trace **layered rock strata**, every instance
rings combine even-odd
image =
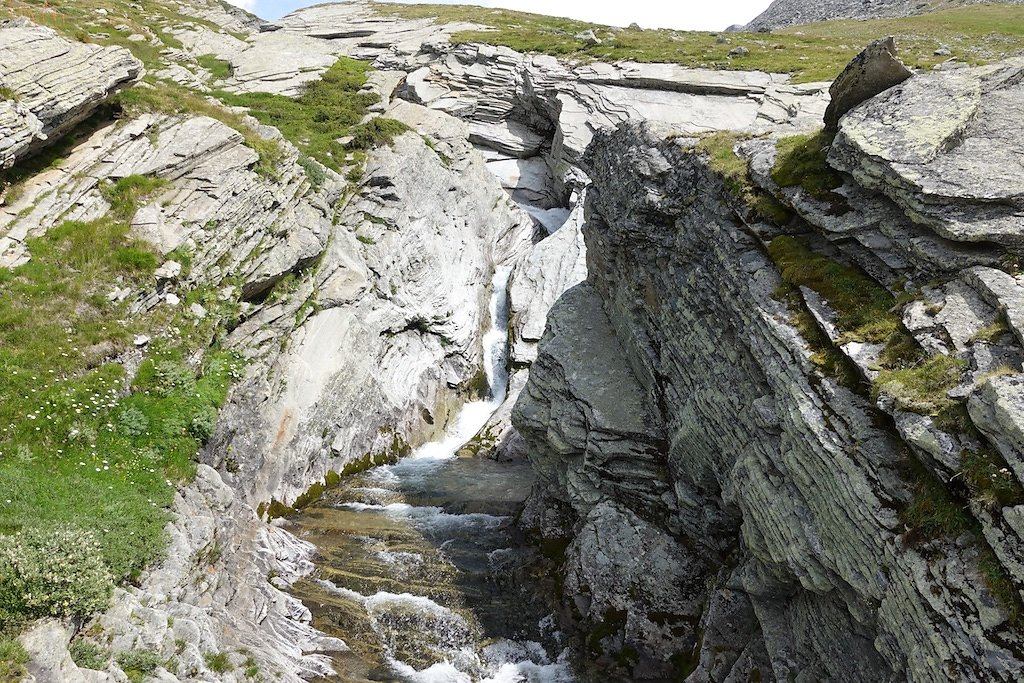
[[[1024,643],[1013,615],[1020,588],[1019,498],[974,498],[958,480],[974,476],[970,458],[993,447],[1007,464],[992,477],[1012,476],[1020,490],[1018,397],[1022,350],[1016,329],[1021,281],[997,266],[1016,248],[1015,196],[1003,184],[1022,177],[1014,163],[992,166],[987,148],[1008,101],[1015,101],[1015,62],[953,76],[917,76],[853,109],[842,121],[828,160],[849,174],[834,192],[848,200],[849,211],[838,211],[801,188],[782,188],[773,181],[774,141],[743,142],[735,150],[750,162],[752,179],[799,217],[782,228],[758,219],[725,188],[713,166],[689,140],[659,126],[625,125],[597,136],[583,160],[591,185],[585,227],[589,279],[556,302],[513,419],[546,486],[538,492],[529,521],[551,539],[568,540],[563,569],[571,603],[595,655],[624,663],[630,681],[685,675],[687,681],[764,680],[1019,680],[1024,670]],[[862,378],[852,389],[826,370],[795,324],[792,299],[778,298],[782,279],[765,245],[783,233],[802,233],[813,252],[852,265],[894,289],[932,282],[899,307],[905,328],[928,354],[964,368],[958,380],[938,397],[968,410],[974,425],[943,423],[880,371],[883,348],[846,335],[831,304],[811,288],[800,289],[799,307]],[[934,475],[974,519],[954,535],[919,539],[906,510],[920,503],[921,480]],[[925,107],[932,125],[893,114],[924,90],[941,91],[965,105],[964,118]],[[954,229],[950,214],[972,220],[994,216],[1003,231]],[[947,159],[973,180],[943,186]],[[1008,133],[998,138],[1013,155],[1020,141]],[[1004,315],[1009,334],[985,336]],[[1011,583],[997,598],[999,580]],[[991,178],[970,175],[985,167]]]

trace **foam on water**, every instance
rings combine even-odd
[[[573,680],[564,654],[554,661],[539,643],[501,640],[483,648],[475,621],[427,597],[408,593],[379,592],[368,596],[321,579],[316,582],[329,592],[362,605],[396,675],[409,683],[569,683]],[[497,529],[509,518],[480,513],[451,514],[438,507],[384,501],[407,485],[429,475],[456,457],[457,451],[476,435],[506,398],[508,386],[507,355],[508,299],[507,290],[510,268],[501,268],[494,275],[491,302],[491,327],[484,337],[484,367],[490,389],[488,400],[466,403],[440,440],[422,445],[397,464],[378,467],[367,474],[371,486],[352,490],[362,501],[345,502],[337,506],[348,510],[399,517],[426,534]],[[369,537],[360,537],[378,559],[401,568],[424,563],[424,557],[417,553],[389,551]],[[431,653],[436,663],[419,670],[402,659],[403,648],[411,644],[414,651]],[[514,549],[499,548],[488,554],[490,565],[503,563],[514,554]],[[547,211],[545,226],[551,226],[567,217]],[[438,547],[441,552],[456,539],[448,539]]]

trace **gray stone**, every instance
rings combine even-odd
[[[894,38],[888,37],[873,42],[857,55],[837,78],[830,88],[831,99],[824,116],[826,134],[832,134],[837,131],[840,119],[849,111],[861,103],[910,78],[912,74],[896,55],[896,47]]]
[[[32,24],[25,19],[0,23],[0,82],[16,95],[16,100],[0,100],[0,168],[8,168],[18,159],[34,152],[54,141],[90,115],[105,100],[119,89],[137,79],[142,71],[142,65],[126,48],[108,47],[66,40],[53,30]]]

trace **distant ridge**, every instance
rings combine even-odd
[[[768,8],[745,27],[746,31],[768,31],[789,26],[836,19],[866,19],[902,17],[922,14],[936,10],[980,4],[1024,4],[1024,0],[939,0],[935,1],[921,0],[775,0]]]

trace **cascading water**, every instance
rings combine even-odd
[[[304,536],[318,546],[324,558],[317,579],[298,584],[295,591],[313,609],[318,627],[345,640],[353,651],[335,659],[343,682],[390,681],[400,683],[568,683],[574,680],[552,619],[543,581],[536,580],[537,555],[519,539],[511,518],[526,497],[533,480],[528,463],[499,463],[492,460],[457,458],[455,453],[479,432],[507,395],[508,268],[495,272],[490,307],[491,326],[484,338],[484,368],[490,388],[488,399],[465,404],[441,440],[424,444],[400,462],[351,477],[294,520]]]

